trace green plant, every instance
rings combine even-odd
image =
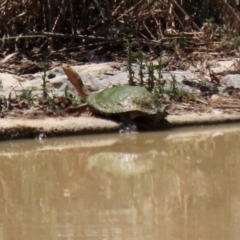
[[[147,72],[148,76],[146,86],[145,86],[148,91],[153,92],[155,85],[155,79],[156,79],[154,75],[155,66],[154,65],[152,61],[147,65]]]
[[[180,100],[185,96],[189,95],[189,93],[182,89],[177,86],[177,83],[175,75],[170,75],[172,76],[172,80],[171,84],[169,88],[164,89],[164,93],[168,95],[172,99],[175,101],[179,101]]]
[[[78,96],[72,96],[70,99],[72,103],[72,106],[79,106],[82,102],[81,98]]]
[[[46,80],[47,78],[47,73],[46,75],[47,70],[45,64],[43,67],[42,81],[43,80],[42,86],[43,94],[43,98],[46,99],[48,95],[47,86],[47,84],[50,82]]]
[[[140,86],[144,86],[144,80],[143,82],[144,74],[144,61],[146,57],[146,54],[141,51],[138,53],[138,55],[137,62],[139,66],[139,78]]]
[[[156,68],[157,70],[158,76],[156,82],[156,86],[154,90],[156,91],[154,91],[155,95],[163,96],[162,95],[164,91],[164,89],[165,81],[163,79],[162,70],[163,66],[162,65],[162,55],[160,55],[157,61],[158,61],[158,64]]]
[[[164,82],[162,78],[162,58],[161,54],[157,61],[157,65],[153,65],[155,64],[151,61],[148,63],[146,63],[146,54],[141,51],[138,55],[137,62],[139,66],[139,82],[140,86],[145,86],[147,90],[148,90],[153,93],[158,97],[161,97],[163,93],[164,86]],[[143,77],[144,79],[144,67],[146,65],[147,76],[147,80],[144,84]],[[157,78],[155,75],[155,71],[157,71]]]
[[[5,101],[6,100],[4,96],[0,95],[0,110],[2,110],[2,106],[4,105]]]
[[[28,88],[20,90],[20,94],[18,96],[21,98],[19,99],[24,99],[30,102],[31,100],[32,102],[34,95],[33,97],[32,90]]]
[[[27,103],[34,104],[34,100],[35,100],[37,96],[33,94],[33,93],[32,89],[28,88],[23,88],[22,84],[19,82],[20,85],[22,89],[20,90],[15,90],[13,87],[13,90],[15,93],[16,98],[18,98],[22,100],[26,100],[29,102]]]
[[[128,40],[127,40],[125,45],[127,54],[127,68],[129,75],[129,85],[134,86],[135,84],[133,78],[134,80],[134,73],[132,68],[132,64],[133,60],[132,51],[133,43]]]
[[[184,33],[180,33],[179,36],[178,43],[180,48],[184,48],[188,46],[188,41],[186,40],[188,40],[186,36],[184,36]],[[190,43],[190,40],[189,41]]]
[[[82,103],[82,99],[78,96],[74,96],[70,93],[69,93],[68,89],[68,85],[67,85],[64,90],[64,96],[65,98],[69,98],[71,100],[72,106],[77,106],[81,104]]]
[[[162,71],[163,67],[162,62],[162,55],[160,55],[157,61],[157,63],[155,66],[153,60],[146,64],[146,56],[141,50],[138,54],[137,63],[139,66],[139,77],[138,81],[140,86],[143,86],[149,91],[156,95],[157,98],[162,98],[164,93],[168,95],[172,99],[175,101],[179,101],[180,100],[185,96],[189,95],[189,93],[182,89],[178,87],[178,85],[176,79],[174,75],[170,75],[172,76],[172,81],[169,88],[165,88],[165,81],[163,78]],[[132,46],[129,42],[130,45],[127,45],[128,57],[128,66],[129,76],[133,76],[134,74],[132,67],[132,62],[133,56],[131,52],[129,51],[132,51]],[[145,83],[143,79],[144,77],[144,66],[146,65],[147,80]],[[157,72],[157,76],[155,76],[156,70]],[[131,85],[130,82],[129,80],[129,85]]]

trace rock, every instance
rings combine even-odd
[[[224,72],[228,70],[234,70],[234,63],[235,61],[239,61],[239,59],[235,58],[237,59],[226,60],[220,61],[222,60],[218,61],[215,61],[214,65],[211,68],[211,70],[215,72],[215,73],[219,73]]]
[[[175,78],[175,80],[180,83],[182,83],[182,81],[188,79],[186,80],[193,81],[197,79],[196,74],[191,73],[193,72],[187,71],[169,71],[171,72],[162,71],[163,78],[166,80],[172,81],[174,76]]]
[[[240,74],[229,74],[225,76],[220,79],[220,83],[225,84],[227,88],[228,87],[233,86],[235,88],[240,88]]]
[[[97,91],[108,87],[128,84],[128,73],[126,66],[122,66],[121,64],[109,62],[111,63],[101,63],[76,66],[72,68],[79,72],[87,88],[92,89],[89,91]],[[193,92],[196,94],[200,93],[200,89],[205,94],[210,94],[219,92],[224,93],[224,87],[219,87],[209,81],[208,75],[199,77],[197,72],[185,71],[177,70],[179,71],[162,71],[162,74],[165,88],[170,88],[172,85],[174,77],[176,81],[176,85],[178,88],[191,93]],[[42,86],[43,82],[42,77],[43,73],[23,75],[20,77],[5,73],[0,73],[0,93],[4,95],[8,94],[13,88],[17,91],[21,91],[23,89],[29,88],[33,90],[33,94],[37,93],[42,94]],[[73,94],[77,94],[75,89],[68,80],[61,67],[56,67],[46,72],[47,90],[53,94],[59,95],[63,95],[67,86],[69,91]],[[230,74],[221,78],[221,83],[231,87],[240,88],[240,74]],[[213,71],[217,71],[217,68],[229,67],[233,61],[224,63],[222,61],[219,65],[216,61]],[[139,67],[137,64],[133,64],[134,77],[139,80]],[[145,66],[144,73],[144,81],[146,81],[148,76]],[[158,78],[158,73],[155,69],[154,75]]]
[[[211,102],[219,102],[221,99],[222,98],[218,95],[214,94],[211,96]]]
[[[220,86],[221,87],[217,87],[219,95],[220,94],[224,94],[224,92],[225,88]]]
[[[1,85],[0,86],[0,90],[2,93],[4,95],[10,92],[13,88],[14,87],[19,86],[20,88],[20,84],[23,80],[23,79],[16,76],[12,74],[4,73],[0,73],[0,81]]]
[[[56,67],[52,69],[47,72],[47,76],[49,80],[50,79],[57,77],[55,76],[61,76],[65,75],[61,67]]]
[[[88,88],[92,89],[92,91],[96,91],[100,90],[101,87],[99,86],[101,85],[100,82],[101,81],[98,81],[95,77],[88,73],[80,73],[80,75],[83,81],[85,86]]]
[[[65,83],[67,83],[67,77],[62,75],[63,76],[57,76],[52,79],[50,79],[48,80],[51,85],[55,88],[59,88],[58,89]]]
[[[128,73],[126,72],[120,72],[115,75],[111,76],[105,76],[107,77],[103,80],[99,80],[100,88],[105,88],[109,86],[115,86],[128,84]]]
[[[112,70],[112,68],[111,63],[99,63],[95,64],[91,64],[78,66],[72,66],[74,67],[72,68],[78,72],[84,73],[88,73],[94,77],[98,79],[101,79],[106,72]]]
[[[3,92],[4,90],[2,83],[2,80],[0,80],[0,92]]]

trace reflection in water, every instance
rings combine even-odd
[[[125,175],[126,176],[133,175],[137,175],[150,171],[154,169],[153,160],[154,155],[150,153],[144,154],[146,153],[129,153],[119,152],[121,153],[113,152],[102,152],[94,155],[88,158],[88,162],[91,167],[93,167],[109,172],[113,174]],[[148,161],[145,160],[148,159]]]
[[[162,239],[173,240],[184,239],[188,240],[197,239],[237,239],[240,234],[239,226],[240,222],[240,183],[240,165],[239,161],[240,147],[240,130],[239,125],[228,125],[227,129],[219,126],[210,128],[183,129],[176,131],[137,134],[124,136],[112,135],[87,136],[71,138],[49,139],[44,142],[30,141],[20,141],[4,142],[0,144],[0,239],[123,239]]]

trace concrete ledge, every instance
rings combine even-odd
[[[83,117],[79,118],[70,117],[61,119],[57,118],[31,119],[0,119],[0,140],[4,140],[26,138],[34,138],[43,133],[48,137],[70,135],[75,135],[83,133],[91,133],[117,132],[119,128],[118,124],[114,122],[109,120],[99,119],[87,117]]]
[[[118,124],[110,120],[106,120],[98,118],[86,117],[69,117],[67,118],[56,118],[32,119],[0,119],[0,140],[5,140],[25,138],[34,138],[38,136],[43,133],[48,137],[73,135],[82,134],[97,133],[118,132],[119,128]],[[240,113],[238,114],[200,114],[202,115],[194,114],[188,114],[181,116],[177,116],[171,115],[167,117],[167,121],[163,124],[162,128],[170,128],[184,126],[192,126],[214,124],[226,123],[235,122],[240,122]]]
[[[212,124],[228,123],[235,122],[240,122],[240,113],[238,114],[221,114],[209,113],[197,114],[193,113],[195,114],[188,114],[180,116],[171,115],[167,117],[167,119],[168,123],[166,125],[170,127],[187,126],[207,125]]]

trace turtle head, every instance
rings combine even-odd
[[[80,75],[72,68],[68,65],[67,64],[63,64],[62,67],[64,72],[67,76],[69,80],[78,92],[81,97],[85,102],[87,97],[89,95],[84,86],[83,80],[82,79]]]
[[[169,105],[160,105],[158,108],[158,112],[157,115],[159,115],[159,118],[162,118],[158,120],[164,119],[168,114],[167,111],[168,108],[169,110]]]
[[[169,107],[169,105],[160,105],[158,108],[157,114],[154,116],[152,124],[154,125],[154,128],[158,128],[160,123],[164,122],[165,119],[168,114],[167,110]]]
[[[144,120],[145,118],[144,124],[145,128],[147,126],[149,126],[150,129],[159,129],[165,121],[166,116],[168,115],[167,110],[169,107],[169,105],[159,105],[155,114],[148,114],[144,115]],[[146,120],[147,117],[147,122]]]

